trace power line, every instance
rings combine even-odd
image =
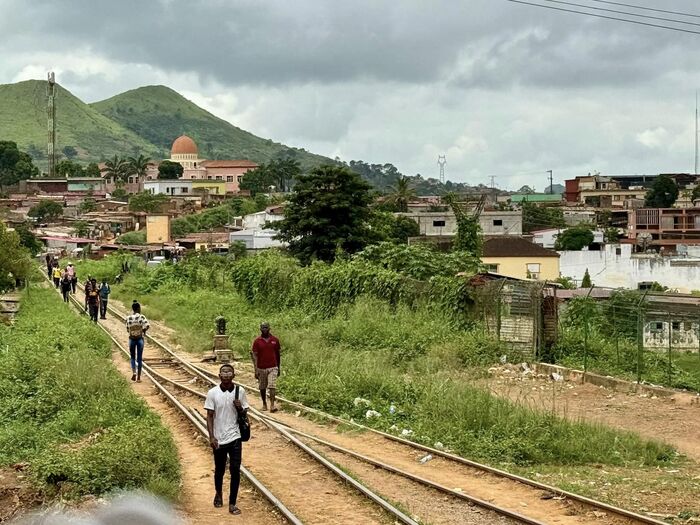
[[[663,21],[694,26],[700,26],[700,23],[680,20],[656,16],[639,14],[627,11],[624,11],[613,9],[602,8],[589,6],[577,3],[560,0],[540,0],[553,3],[578,7],[593,10],[613,13],[633,16],[643,18]]]
[[[505,0],[510,2],[537,7],[559,11],[585,15],[600,18],[611,20],[621,21],[633,24],[670,30],[680,32],[695,34],[700,34],[700,31],[696,31],[692,30],[645,22],[623,18],[604,15],[553,6],[539,4],[522,0]]]
[[[682,12],[666,10],[655,8],[653,8],[618,2],[603,0],[591,0],[589,1],[605,4],[611,5],[615,5],[648,11],[664,13],[697,18],[700,18],[700,15]]]

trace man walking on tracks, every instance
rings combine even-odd
[[[109,295],[111,292],[111,288],[104,277],[99,287],[100,307],[100,319],[106,319],[106,314]]]
[[[59,289],[60,281],[62,277],[62,273],[60,267],[57,265],[52,267],[52,276],[55,287],[55,288]]]
[[[258,381],[260,394],[263,405],[262,411],[268,410],[266,399],[266,390],[269,390],[270,404],[270,412],[277,412],[275,404],[276,398],[276,380],[279,375],[281,366],[280,359],[280,344],[278,339],[270,333],[270,328],[269,323],[263,322],[260,326],[261,335],[253,342],[251,354],[254,366],[255,376]]]
[[[235,375],[233,365],[225,364],[220,367],[219,376],[221,383],[208,391],[204,406],[207,411],[207,427],[210,443],[213,450],[215,466],[215,495],[213,503],[215,507],[223,507],[223,478],[225,473],[227,458],[230,458],[229,468],[230,472],[229,511],[232,514],[241,514],[240,510],[236,505],[240,479],[240,469],[242,453],[242,441],[239,420],[246,417],[246,412],[249,407],[244,389],[232,381]]]
[[[89,288],[86,286],[86,301],[89,311],[90,318],[93,322],[97,323],[98,317],[98,312],[100,308],[100,298],[99,291],[97,285],[96,279],[91,279]]]
[[[134,300],[132,304],[132,309],[133,313],[126,318],[126,328],[129,335],[129,344],[130,360],[132,371],[131,381],[141,382],[141,374],[143,362],[144,337],[150,326],[146,317],[141,314],[141,308],[139,303]]]
[[[70,278],[72,295],[73,294],[75,294],[77,285],[77,275],[75,269],[75,268],[72,263],[69,263],[66,268],[66,272]]]
[[[63,278],[62,276],[60,286],[64,302],[69,302],[69,296],[71,289],[71,283],[70,278],[67,273],[64,273]]]

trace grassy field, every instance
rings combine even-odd
[[[49,498],[58,495],[69,498],[88,494],[99,495],[117,490],[142,488],[171,499],[178,498],[180,471],[176,448],[168,431],[161,422],[131,390],[126,382],[111,364],[109,339],[94,325],[70,312],[53,290],[32,286],[23,295],[20,313],[14,326],[0,325],[0,425],[0,466],[27,463],[32,482]]]
[[[179,343],[189,351],[198,352],[210,346],[216,317],[223,314],[228,320],[231,347],[238,354],[246,357],[260,322],[265,319],[271,321],[275,333],[282,338],[284,350],[281,390],[293,398],[336,414],[354,418],[390,432],[409,431],[413,439],[430,445],[439,442],[463,455],[504,465],[583,465],[592,463],[614,465],[655,466],[673,464],[677,458],[671,447],[597,425],[565,421],[550,414],[522,408],[473,387],[463,380],[463,374],[469,367],[491,363],[504,351],[495,341],[478,330],[459,330],[427,309],[391,306],[377,299],[361,298],[353,304],[346,304],[330,318],[322,318],[309,309],[266,307],[249,303],[224,279],[204,280],[208,285],[188,287],[180,280],[193,272],[184,265],[177,265],[175,275],[159,269],[135,270],[122,285],[113,287],[114,296],[127,302],[137,298],[143,305],[146,315],[165,322],[180,332]],[[92,272],[98,274],[97,266],[115,267],[108,259],[101,263],[89,263]],[[366,419],[366,412],[371,409],[381,413],[381,417]]]

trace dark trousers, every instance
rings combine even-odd
[[[240,481],[240,469],[242,453],[242,441],[239,439],[218,447],[214,452],[215,472],[214,479],[216,493],[222,493],[223,479],[226,468],[227,457],[230,458],[229,466],[230,476],[230,481],[229,504],[236,504]]]
[[[107,300],[103,298],[100,302],[100,317],[104,319],[106,317],[107,305]]]
[[[74,295],[76,293],[77,283],[77,278],[73,278],[71,281],[71,290]]]
[[[60,280],[60,278],[58,278],[54,277],[53,280],[54,283],[56,288],[59,288]]]
[[[90,303],[88,303],[90,319],[95,322],[97,322],[98,318],[98,304]]]
[[[63,287],[63,284],[61,288],[64,302],[69,302],[69,296],[70,288]]]

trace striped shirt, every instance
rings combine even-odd
[[[137,313],[133,313],[126,318],[126,326],[127,332],[130,332],[130,327],[136,324],[140,324],[145,332],[150,326],[150,325],[147,319],[143,314]]]

